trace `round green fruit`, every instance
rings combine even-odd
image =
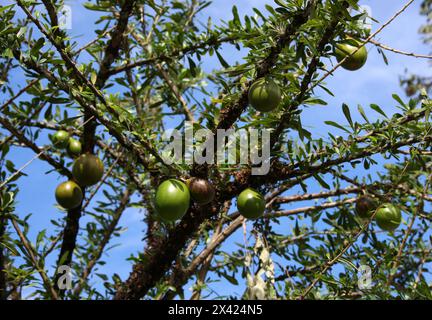
[[[253,83],[250,88],[248,94],[248,99],[250,104],[257,110],[261,112],[268,112],[273,110],[277,108],[281,101],[281,92],[279,87],[274,80],[267,78],[260,78]]]
[[[377,204],[375,200],[368,196],[363,196],[358,199],[356,203],[355,210],[358,216],[362,218],[366,219],[370,218],[373,214],[375,209],[377,208]]]
[[[73,138],[70,138],[69,141],[67,150],[69,155],[73,157],[79,156],[81,154],[82,148],[81,142]]]
[[[400,225],[402,217],[401,218],[401,213],[400,209],[392,204],[388,203],[381,205],[377,210],[377,212],[375,216],[376,221],[379,227],[383,230],[388,231],[392,231],[396,229]]]
[[[173,222],[182,218],[186,213],[189,207],[190,201],[190,193],[188,188],[184,182],[174,179],[169,179],[160,184],[156,192],[155,201],[155,205],[156,211],[160,217],[164,220],[169,222]]]
[[[57,186],[55,193],[56,199],[59,205],[68,210],[78,207],[81,203],[83,199],[83,194],[81,189],[75,182],[71,181],[66,181]]]
[[[53,135],[52,135],[51,139],[53,144],[56,148],[63,149],[67,148],[67,147],[69,143],[69,137],[70,139],[69,133],[63,130],[59,130]]]
[[[365,45],[358,50],[358,51],[348,58],[342,63],[342,67],[348,70],[353,71],[360,69],[366,63],[368,54]],[[338,62],[340,62],[347,56],[353,53],[360,46],[360,42],[356,40],[352,39],[348,39],[343,42],[336,45],[335,50],[335,55]],[[354,45],[354,43],[358,45]]]
[[[262,216],[264,212],[266,203],[264,197],[257,191],[251,188],[248,188],[241,192],[237,199],[237,207],[240,214],[244,217],[248,219],[256,219]]]
[[[204,179],[194,178],[192,178],[187,181],[187,184],[192,198],[197,204],[201,205],[205,205],[213,201],[213,200],[215,196],[215,190],[212,184],[208,181]]]
[[[101,160],[96,156],[92,154],[86,153],[78,157],[75,161],[72,169],[72,173],[77,182],[82,186],[90,186],[95,184],[100,181],[103,175],[104,171],[104,166]]]

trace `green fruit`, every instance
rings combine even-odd
[[[268,112],[274,110],[280,104],[281,100],[281,92],[279,87],[276,82],[271,79],[267,78],[260,78],[254,82],[251,86],[249,90],[248,97],[249,103],[257,110],[261,112]]]
[[[81,189],[75,182],[71,181],[67,181],[62,183],[56,188],[55,195],[57,201],[59,205],[66,209],[72,209],[78,207],[81,203],[83,198],[83,194]]]
[[[78,157],[75,161],[72,169],[72,173],[74,177],[81,186],[90,186],[95,184],[100,181],[103,175],[104,171],[104,166],[101,160],[96,156],[92,154],[86,153]]]
[[[374,211],[377,207],[377,204],[375,200],[368,196],[362,196],[357,200],[355,209],[358,216],[365,219],[369,218],[373,215]]]
[[[51,138],[53,144],[56,148],[63,149],[67,148],[67,147],[69,143],[69,137],[70,139],[69,133],[63,130],[58,130]]]
[[[342,63],[342,67],[348,70],[352,71],[360,69],[366,62],[368,54],[365,46],[361,47],[355,54],[349,57]],[[336,45],[335,52],[336,57],[338,62],[342,61],[345,57],[353,53],[360,46],[360,42],[353,39],[349,39],[344,42]],[[357,44],[358,45],[354,45],[353,42]]]
[[[173,222],[182,218],[186,213],[189,207],[190,201],[190,193],[188,188],[185,183],[181,181],[173,179],[169,179],[160,184],[156,192],[155,201],[155,205],[156,211],[161,218],[166,221]]]
[[[73,138],[70,138],[69,141],[67,150],[69,155],[73,157],[78,156],[81,154],[82,149],[81,142]]]
[[[377,223],[380,228],[386,231],[392,231],[396,229],[400,225],[402,217],[401,218],[401,213],[400,209],[392,204],[388,203],[381,205],[377,210],[375,217]]]
[[[262,216],[264,212],[266,203],[264,197],[260,193],[255,190],[251,188],[248,188],[241,192],[237,199],[237,207],[240,214],[244,217],[248,219],[256,219]]]
[[[213,200],[215,196],[215,190],[212,184],[208,181],[204,179],[194,178],[192,178],[187,181],[187,184],[192,198],[197,204],[201,205],[205,205],[213,201]]]

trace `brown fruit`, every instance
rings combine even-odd
[[[374,211],[377,207],[378,206],[375,200],[368,196],[362,196],[357,200],[355,208],[356,212],[358,216],[365,219],[369,218],[373,215]]]
[[[187,182],[192,199],[198,204],[201,205],[205,205],[213,201],[213,200],[215,196],[215,190],[212,184],[208,181],[204,179],[195,178],[191,178]]]

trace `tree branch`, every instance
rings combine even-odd
[[[248,105],[249,104],[248,97],[249,86],[257,79],[262,77],[268,74],[282,51],[282,49],[288,45],[293,39],[300,26],[307,22],[316,1],[314,0],[308,2],[307,8],[296,13],[293,18],[287,26],[285,31],[277,41],[275,46],[271,48],[269,53],[265,59],[256,67],[257,73],[256,78],[248,82],[241,94],[239,99],[233,103],[228,105],[221,110],[217,127],[217,129],[229,129],[239,117]]]
[[[34,267],[39,273],[43,281],[43,284],[47,292],[51,297],[52,299],[56,300],[58,299],[58,295],[56,291],[53,287],[50,280],[42,266],[41,266],[37,256],[37,254],[30,243],[26,237],[22,232],[19,226],[15,220],[11,218],[11,223],[18,235],[23,245],[30,260]]]
[[[417,54],[415,53],[402,51],[402,50],[395,49],[381,43],[372,39],[368,41],[376,46],[388,51],[399,54],[413,57],[418,58],[432,59],[432,56],[428,55]]]
[[[131,190],[126,189],[118,207],[115,211],[111,221],[104,231],[104,235],[100,243],[97,248],[93,257],[88,262],[86,266],[79,277],[79,281],[73,291],[73,296],[78,297],[83,289],[86,281],[88,277],[91,273],[94,267],[101,257],[103,253],[106,246],[109,242],[113,233],[114,232],[121,217],[124,211],[127,207],[129,203],[131,194]]]
[[[24,144],[32,150],[37,154],[38,154],[40,159],[46,161],[60,173],[70,178],[73,177],[69,170],[50,156],[41,150],[35,143],[30,140],[10,122],[10,121],[3,117],[0,117],[0,124],[19,140],[20,142]]]

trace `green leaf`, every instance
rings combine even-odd
[[[338,128],[348,133],[350,133],[350,131],[345,128],[344,127],[340,125],[335,122],[331,121],[325,121],[325,124]]]
[[[273,7],[267,4],[266,3],[265,7],[269,13],[271,13],[273,15],[277,14],[276,13]]]
[[[44,238],[46,234],[46,229],[45,229],[41,231],[40,231],[37,236],[36,242],[36,246],[37,246],[41,243]]]
[[[358,105],[358,110],[361,115],[368,124],[369,122],[369,121],[367,117],[365,112],[364,111],[363,107],[360,105]]]
[[[407,107],[407,106],[397,94],[392,94],[393,99],[397,101],[406,111]]]
[[[363,164],[364,167],[367,171],[370,167],[370,164],[368,160],[366,159],[364,159]]]
[[[196,65],[194,61],[189,57],[188,58],[189,64],[189,68],[192,76],[195,77],[196,77],[197,73],[196,72]]]
[[[352,119],[349,108],[344,102],[342,105],[343,112],[351,127],[354,128]]]
[[[308,98],[310,99],[306,99],[304,102],[305,105],[328,105],[327,102],[321,99],[317,98]]]
[[[62,124],[71,123],[75,120],[79,119],[83,116],[81,115],[78,116],[66,118],[62,120],[59,122],[57,123]]]
[[[87,2],[83,4],[86,9],[94,11],[107,11],[110,7],[110,3],[108,2],[107,1],[104,5],[103,2],[99,2],[98,4],[94,4],[89,2]]]
[[[241,26],[241,22],[239,16],[237,7],[234,5],[232,8],[233,18],[234,16],[233,21],[236,26]]]
[[[324,86],[320,84],[318,86],[330,95],[333,96],[335,95],[329,90],[329,89]]]
[[[261,13],[261,11],[256,8],[253,8],[253,10],[262,20],[266,20],[265,16]]]
[[[40,52],[40,49],[44,46],[45,42],[45,39],[42,37],[41,37],[34,43],[30,52],[31,56],[38,56]]]
[[[220,53],[217,50],[215,51],[218,58],[221,64],[224,68],[229,68],[230,66],[224,59]]]
[[[282,7],[287,8],[288,8],[288,6],[280,0],[274,0],[275,3]]]
[[[18,38],[19,38],[26,32],[27,28],[28,27],[21,27],[19,31],[16,36]]]
[[[318,174],[314,174],[313,176],[323,188],[330,189],[330,187]]]
[[[379,106],[375,104],[371,104],[370,106],[371,108],[385,117],[388,118],[386,114],[384,112]]]
[[[388,65],[388,59],[385,54],[384,50],[380,49],[382,48],[378,48],[377,47],[378,51],[382,57],[384,61],[385,64]]]
[[[228,280],[231,284],[236,285],[238,285],[239,284],[236,278],[225,273],[226,274],[222,274],[224,278]]]

